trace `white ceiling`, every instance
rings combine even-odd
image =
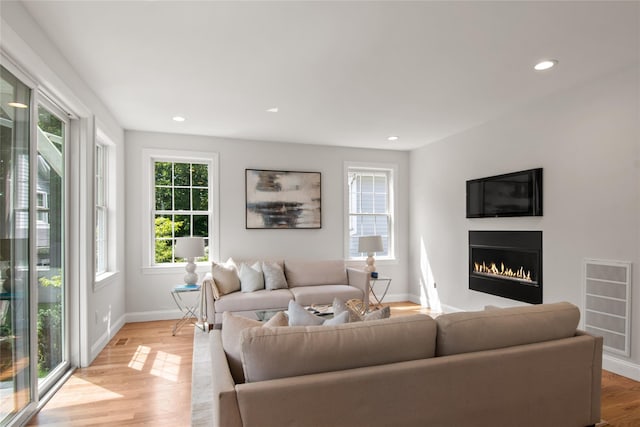
[[[25,7],[125,129],[207,135],[262,140],[407,150],[432,142],[495,118],[515,108],[574,85],[584,84],[599,76],[638,62],[640,2],[522,2],[397,2],[277,2],[149,1],[24,1]],[[534,72],[531,67],[542,58],[557,58],[560,64],[549,72]],[[176,114],[187,118],[182,124],[171,120]],[[391,134],[401,137],[397,142],[386,141]],[[278,114],[264,111],[277,105]]]

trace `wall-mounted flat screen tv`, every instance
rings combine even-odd
[[[497,217],[536,216],[543,216],[542,201],[542,168],[539,168],[466,181],[466,218]]]

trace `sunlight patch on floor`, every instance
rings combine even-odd
[[[153,375],[172,381],[177,382],[180,369],[181,357],[179,356],[161,351],[158,351],[154,361],[153,366],[150,372]]]
[[[70,390],[77,389],[82,395],[82,404],[123,398],[124,396],[80,378],[73,376],[65,383],[66,390]],[[74,393],[57,393],[46,405],[46,410],[78,405],[78,396]]]
[[[132,357],[128,365],[128,367],[139,371],[143,371],[142,370],[151,351],[150,347],[140,345]]]

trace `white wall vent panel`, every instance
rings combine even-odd
[[[630,329],[631,291],[631,263],[619,261],[610,261],[590,259],[585,259],[583,272],[584,282],[584,306],[583,315],[584,329],[591,334],[603,336],[604,340],[604,349],[613,353],[630,356],[630,341],[631,333]]]

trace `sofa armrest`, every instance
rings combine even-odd
[[[212,425],[215,427],[242,427],[242,421],[240,415],[235,387],[235,383],[232,377],[222,343],[221,330],[212,330],[209,335],[209,348],[211,359],[212,385],[212,410],[213,414]]]
[[[354,268],[347,268],[348,281],[350,286],[353,286],[363,291],[363,303],[365,304],[365,308],[369,306],[369,274],[363,270],[359,270]]]
[[[592,370],[592,385],[591,390],[592,406],[591,404],[592,411],[591,415],[593,420],[597,420],[601,418],[601,393],[602,371],[603,345],[603,336],[596,336],[581,330],[576,330],[576,336],[587,336],[591,337],[595,340]]]

